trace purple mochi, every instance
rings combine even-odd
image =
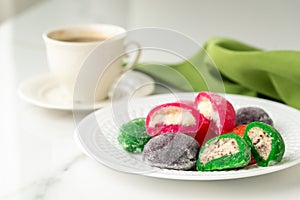
[[[157,136],[153,138],[145,145],[142,156],[144,161],[149,165],[155,167],[168,169],[183,170],[187,170],[195,168],[197,157],[199,150],[199,145],[197,141],[192,137],[182,133],[168,133]]]
[[[272,126],[273,126],[273,121],[266,111],[261,108],[257,107],[245,107],[238,109],[236,112],[236,125],[247,124],[251,123],[252,122],[263,122]]]

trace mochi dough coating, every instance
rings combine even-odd
[[[119,143],[120,143],[124,150],[125,150],[132,153],[140,153],[142,152],[145,145],[151,138],[146,132],[145,119],[146,118],[136,118],[122,125],[119,131],[119,134],[117,138]]]
[[[263,122],[272,126],[273,126],[273,121],[266,111],[264,109],[257,107],[245,107],[238,109],[236,113],[236,125],[247,124],[257,121],[258,122]]]
[[[183,170],[188,170],[194,168],[196,163],[198,151],[199,151],[199,145],[197,141],[192,137],[182,133],[165,133],[167,134],[162,134],[151,139],[145,146],[142,156],[144,161],[150,166],[168,169]]]

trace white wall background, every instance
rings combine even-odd
[[[258,46],[262,48],[273,49],[300,49],[300,28],[299,24],[300,14],[300,1],[296,0],[228,0],[224,1],[220,0],[72,0],[59,0],[69,2],[69,6],[78,7],[77,16],[85,20],[117,24],[124,26],[130,29],[147,26],[166,27],[179,31],[190,36],[200,43],[205,42],[209,37],[216,36],[223,36],[232,37]],[[60,12],[68,12],[68,10],[61,10],[58,7],[58,17]]]
[[[189,0],[185,1],[181,0],[150,0],[131,0],[130,12],[128,22],[128,27],[153,26],[160,26],[172,28],[187,34],[201,43],[211,36],[224,36],[233,37],[265,48],[276,49],[300,49],[300,41],[299,37],[300,33],[299,21],[300,17],[300,1],[294,0],[253,0],[249,1],[243,0]]]
[[[42,0],[0,0],[0,22],[4,20],[9,18],[10,17],[14,16],[25,9],[38,2]]]
[[[41,32],[52,27],[72,23],[93,22],[110,23],[124,26],[129,29],[152,26],[159,27],[167,27],[181,32],[195,39],[198,43],[203,44],[209,37],[216,36],[232,37],[266,49],[300,49],[300,28],[299,24],[300,14],[300,1],[296,0],[228,0],[224,1],[220,0],[0,0],[0,14],[4,9],[3,2],[14,10],[18,10],[18,7],[22,7],[26,4],[38,1],[48,5],[35,12],[39,13],[39,17],[32,14],[26,14],[24,19],[20,15],[19,24],[14,28],[23,30],[22,35],[24,39],[24,30],[28,30],[28,34],[37,34],[36,37],[40,37]],[[30,24],[26,24],[27,20],[32,17],[35,23]]]

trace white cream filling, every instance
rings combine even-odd
[[[207,98],[202,98],[198,105],[197,106],[198,111],[200,111],[200,112],[205,118],[210,119],[211,119],[211,118],[213,114],[213,108],[211,103],[209,99]]]
[[[194,125],[196,124],[196,120],[192,114],[192,113],[185,109],[178,107],[173,106],[169,106],[161,109],[154,113],[149,124],[149,127],[155,127],[156,124],[158,124],[162,123],[166,125],[174,125],[179,124],[185,126],[189,126]]]
[[[214,111],[211,101],[207,98],[203,97],[197,106],[198,111],[206,118],[214,121],[217,127],[221,126],[220,125],[220,120],[218,112]]]

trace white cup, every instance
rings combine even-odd
[[[140,53],[140,49],[139,48],[133,61],[125,66],[122,66],[126,47],[128,46],[124,44],[124,42],[126,35],[126,30],[123,28],[118,26],[106,24],[83,24],[79,25],[74,25],[66,26],[48,31],[42,35],[46,45],[47,57],[50,70],[61,85],[70,96],[73,97],[76,81],[83,65],[88,65],[91,76],[96,72],[100,75],[106,73],[97,84],[93,86],[95,92],[93,100],[98,101],[107,98],[109,91],[113,84],[123,72],[133,67],[138,61]],[[83,92],[79,97],[77,94],[77,101],[82,101],[84,102],[91,101],[91,97],[85,97]],[[86,59],[97,47],[99,50],[99,54],[90,60]],[[81,88],[86,88],[91,87],[87,79],[87,83],[82,83]],[[99,49],[99,45],[102,47]]]

